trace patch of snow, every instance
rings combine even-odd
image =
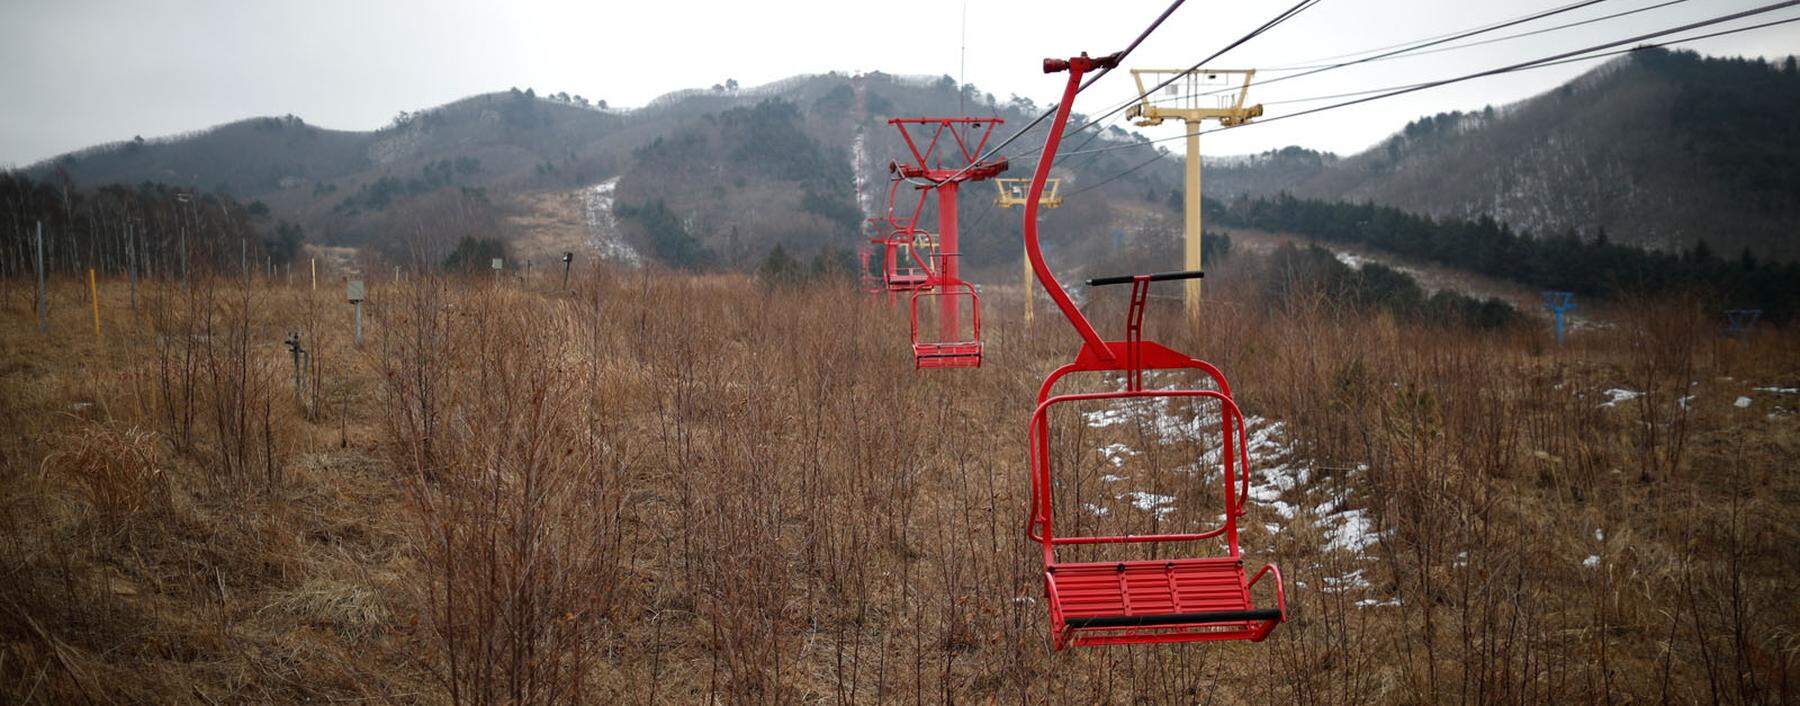
[[[1328,576],[1324,580],[1325,586],[1321,589],[1328,592],[1341,592],[1355,588],[1368,588],[1369,584],[1363,577],[1364,569],[1359,568],[1341,576],[1333,577]]]
[[[1604,391],[1604,394],[1611,398],[1606,402],[1601,404],[1600,407],[1613,407],[1622,402],[1629,401],[1642,396],[1642,392],[1621,388],[1615,388]]]
[[[1589,568],[1595,568],[1600,564],[1601,558],[1597,555],[1590,555],[1582,561],[1582,566]]]
[[[1605,534],[1603,529],[1596,528],[1594,532],[1594,537],[1596,541],[1605,541]]]
[[[1677,404],[1683,409],[1687,409],[1690,402],[1697,397],[1694,395],[1687,395],[1677,400]]]
[[[1103,428],[1126,422],[1130,417],[1129,410],[1122,408],[1113,408],[1081,413],[1083,420],[1090,428]]]
[[[1751,404],[1752,401],[1750,397],[1744,396],[1740,396],[1734,401],[1734,406],[1738,408],[1748,408]]]
[[[1101,476],[1100,480],[1109,483],[1118,482],[1126,480],[1124,477],[1111,474],[1106,474]]]
[[[584,214],[589,234],[589,243],[602,259],[612,260],[634,267],[642,266],[644,261],[641,255],[622,239],[614,212],[615,192],[620,177],[613,177],[589,187],[583,194]]]
[[[861,211],[866,214],[876,214],[876,204],[875,197],[868,188],[868,177],[866,143],[866,135],[863,127],[858,127],[853,142],[854,191]]]
[[[1328,547],[1359,554],[1375,543],[1379,538],[1379,533],[1374,531],[1372,522],[1368,519],[1366,511],[1359,509],[1351,509],[1336,515],[1336,524],[1329,533]]]
[[[1090,514],[1096,516],[1104,516],[1110,513],[1108,509],[1092,503],[1084,503],[1082,508]]]
[[[1800,394],[1800,388],[1765,387],[1752,388],[1754,391],[1775,393],[1780,394]]]
[[[1372,598],[1359,600],[1355,604],[1358,608],[1381,607],[1392,607],[1401,605],[1398,597],[1385,601]]]
[[[1122,443],[1114,443],[1097,450],[1115,467],[1122,467],[1128,457],[1139,455],[1136,451]]]
[[[1146,511],[1156,511],[1159,515],[1174,509],[1167,506],[1174,502],[1175,496],[1155,494],[1143,491],[1130,491],[1119,497],[1123,499],[1129,499],[1136,508]]]
[[[1369,261],[1369,259],[1347,252],[1338,252],[1335,256],[1338,261],[1354,269],[1361,269],[1364,263]]]

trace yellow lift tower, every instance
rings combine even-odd
[[[1142,99],[1127,110],[1126,117],[1135,119],[1138,126],[1155,126],[1170,118],[1183,120],[1186,128],[1186,162],[1184,270],[1203,270],[1202,251],[1202,185],[1199,134],[1203,120],[1217,120],[1224,127],[1242,125],[1264,113],[1261,104],[1246,106],[1245,101],[1255,70],[1169,69],[1131,69]],[[1189,279],[1185,284],[1185,306],[1190,321],[1197,321],[1201,296],[1201,279]],[[1150,89],[1166,81],[1167,85],[1153,95]],[[1233,85],[1240,76],[1241,83]]]
[[[1032,179],[1026,178],[1006,178],[994,180],[998,188],[995,204],[1003,208],[1025,205]],[[1028,255],[1023,258],[1024,272],[1023,282],[1024,306],[1024,320],[1027,327],[1031,325],[1033,316],[1034,282],[1030,259]],[[1039,206],[1046,208],[1056,208],[1062,204],[1058,191],[1061,178],[1048,178],[1045,189],[1039,200]]]

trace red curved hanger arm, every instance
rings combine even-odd
[[[1025,248],[1038,281],[1084,341],[1084,346],[1105,360],[1113,360],[1114,356],[1093,326],[1074,304],[1047,265],[1040,248],[1037,221],[1040,199],[1068,120],[1083,74],[1090,69],[1116,64],[1116,55],[1092,59],[1084,55],[1066,60],[1045,59],[1044,67],[1046,73],[1068,70],[1068,80],[1049,131],[1042,154],[1037,164],[1026,201],[1023,217]]]

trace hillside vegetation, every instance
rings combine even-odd
[[[1465,219],[1488,217],[1541,238],[1573,233],[1590,239],[1603,228],[1614,242],[1672,252],[1688,249],[1703,239],[1715,252],[1734,253],[1747,249],[1762,259],[1800,260],[1800,155],[1800,70],[1792,57],[1784,62],[1702,57],[1692,52],[1646,49],[1615,60],[1545,94],[1512,105],[1422,117],[1367,151],[1344,158],[1296,149],[1268,153],[1248,162],[1210,169],[1207,185],[1213,196],[1292,194],[1328,200],[1369,201],[1420,214]]]
[[[391,125],[371,132],[324,131],[291,116],[252,119],[189,135],[98,146],[29,168],[32,178],[82,187],[147,181],[203,189],[266,205],[277,219],[297,224],[318,244],[372,246],[393,256],[420,249],[418,243],[397,243],[395,233],[420,233],[445,199],[490,205],[495,230],[531,220],[541,194],[579,190],[618,177],[617,206],[625,209],[620,238],[667,264],[749,270],[776,245],[804,253],[855,248],[862,212],[885,209],[886,163],[908,153],[885,118],[896,116],[991,114],[1007,120],[999,136],[1035,116],[1040,107],[1021,97],[1000,98],[950,80],[876,74],[800,76],[752,89],[728,82],[708,90],[678,91],[632,111],[605,109],[582,98],[512,89],[397,116]],[[1344,158],[1295,147],[1209,167],[1208,190],[1216,197],[1293,195],[1329,201],[1368,201],[1436,218],[1491,219],[1529,237],[1594,239],[1603,231],[1613,244],[1683,253],[1705,240],[1707,249],[1733,257],[1746,250],[1765,262],[1800,259],[1793,233],[1800,225],[1800,134],[1787,117],[1800,113],[1800,76],[1791,62],[1775,64],[1648,49],[1614,61],[1548,93],[1517,104],[1422,117],[1363,153]],[[1082,231],[1139,233],[1138,202],[1168,209],[1164,196],[1181,183],[1179,160],[1166,160],[1138,170],[1046,217]],[[1014,259],[1009,218],[995,214],[984,184],[963,200],[964,256],[971,266],[1000,266]],[[1117,150],[1066,161],[1058,169],[1068,192],[1105,180],[1141,162],[1136,153]],[[1143,138],[1111,128],[1099,136],[1102,144],[1123,144]],[[463,234],[455,234],[428,248],[439,258]]]
[[[1220,365],[1249,415],[1254,474],[1243,539],[1250,558],[1282,566],[1292,618],[1265,643],[1049,651],[1037,546],[1026,541],[1025,421],[1041,376],[1073,354],[1074,338],[1052,315],[1023,327],[1017,294],[987,292],[988,360],[980,370],[913,372],[902,315],[829,276],[765,288],[744,276],[582,267],[568,289],[553,277],[465,277],[424,271],[371,279],[360,347],[339,289],[260,274],[142,282],[137,309],[116,277],[99,288],[103,335],[93,336],[83,281],[52,280],[49,334],[37,334],[31,289],[15,277],[0,282],[0,700],[29,703],[564,702],[762,702],[1351,703],[1637,701],[1778,703],[1795,699],[1796,458],[1800,458],[1800,343],[1785,329],[1729,340],[1701,305],[1673,296],[1604,312],[1612,327],[1579,330],[1559,349],[1541,324],[1420,316],[1392,273],[1349,275],[1330,258],[1289,250],[1266,259],[1235,251],[1210,288],[1203,326],[1189,329],[1159,288],[1145,334]],[[1055,440],[1070,522],[1119,533],[1211,520],[1218,510],[1217,475],[1180,470],[1210,458],[1204,440],[1159,441],[1158,431],[1188,412],[1127,407],[1059,418]],[[1088,289],[1089,308],[1108,335],[1119,334],[1122,292]],[[297,370],[284,340],[297,333],[311,363]]]
[[[545,194],[576,191],[617,178],[615,213],[626,243],[668,265],[750,270],[776,245],[808,254],[825,249],[851,251],[865,238],[860,226],[866,210],[885,210],[888,161],[907,154],[888,117],[962,114],[997,115],[1016,125],[1035,116],[1036,106],[1023,99],[1003,100],[951,80],[871,74],[855,77],[833,73],[796,77],[756,88],[739,88],[735,81],[706,90],[675,92],[630,112],[608,109],[581,98],[512,89],[400,115],[383,129],[367,132],[323,130],[292,116],[247,120],[188,135],[101,145],[24,169],[30,179],[81,189],[148,182],[210,191],[266,207],[277,219],[299,225],[315,244],[365,246],[395,261],[440,261],[463,237],[529,238],[508,225],[542,220],[531,211]],[[995,214],[992,186],[975,183],[963,201],[965,257],[972,265],[1000,264],[1018,257],[1004,242],[1016,226]],[[1104,229],[1111,218],[1106,204],[1089,202],[1047,216],[1053,221]],[[1087,174],[1096,181],[1126,165],[1124,158],[1107,158],[1066,173],[1072,185]],[[472,211],[453,232],[440,233],[445,209]],[[1172,184],[1156,169],[1140,177]],[[1136,139],[1115,130],[1107,140]],[[859,174],[867,185],[860,195],[855,186]],[[935,210],[924,219],[935,228]]]

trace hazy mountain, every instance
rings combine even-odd
[[[1304,197],[1375,202],[1435,216],[1473,217],[1487,215],[1539,236],[1574,231],[1591,238],[1603,227],[1613,241],[1664,250],[1688,249],[1703,238],[1717,251],[1734,253],[1744,248],[1767,258],[1800,259],[1800,107],[1800,75],[1792,59],[1782,63],[1701,57],[1692,53],[1650,49],[1622,57],[1549,92],[1515,104],[1472,113],[1449,113],[1421,118],[1367,151],[1345,158],[1295,148],[1267,153],[1245,163],[1208,169],[1209,195],[1292,193]]]
[[[730,84],[671,93],[631,111],[610,110],[564,94],[545,96],[518,90],[475,96],[435,108],[399,114],[391,125],[369,132],[323,130],[292,116],[244,120],[185,135],[102,145],[48,160],[25,170],[37,180],[68,179],[78,185],[155,182],[224,192],[247,203],[261,201],[279,219],[301,224],[315,243],[385,246],[391,254],[404,250],[401,239],[538,222],[523,213],[558,200],[544,197],[565,192],[586,194],[603,184],[616,218],[603,218],[639,249],[672,264],[745,266],[779,243],[804,252],[828,245],[847,252],[861,242],[861,219],[886,208],[888,161],[908,154],[888,116],[997,115],[1013,125],[1032,118],[1040,108],[1021,98],[1005,102],[947,78],[831,74],[800,76],[747,90]],[[1016,227],[1010,218],[995,215],[991,184],[971,184],[961,205],[966,261],[975,264],[1014,257],[1001,237]],[[1110,221],[1106,199],[1046,214],[1055,221],[1103,230]],[[1110,158],[1059,172],[1073,189],[1085,174],[1097,181],[1125,167],[1124,158]],[[475,212],[474,226],[452,227],[438,210]],[[1133,176],[1172,187],[1172,169],[1162,168]],[[1106,141],[1139,139],[1116,130],[1102,137]],[[1036,145],[1027,138],[1008,151],[1019,152]],[[1006,176],[1026,177],[1029,163]],[[928,207],[924,223],[935,225],[935,211]],[[990,146],[1009,132],[996,128]]]
[[[553,252],[596,228],[667,263],[746,267],[778,244],[799,252],[857,246],[860,218],[886,208],[889,160],[909,154],[887,117],[970,114],[1002,117],[995,141],[1042,110],[1024,98],[1001,99],[947,78],[827,73],[741,89],[734,83],[668,94],[639,109],[612,111],[576,97],[512,89],[398,116],[390,126],[367,132],[320,130],[293,116],[244,120],[188,135],[106,144],[30,167],[34,179],[67,178],[82,186],[151,181],[225,192],[246,203],[262,201],[277,219],[300,224],[314,242],[399,248],[402,239],[525,229],[554,220],[572,233],[536,249]],[[1208,166],[1208,196],[1291,194],[1331,200],[1371,201],[1440,217],[1490,217],[1533,235],[1596,234],[1603,227],[1612,242],[1675,250],[1705,237],[1715,251],[1800,259],[1800,124],[1800,77],[1791,62],[1776,65],[1649,49],[1608,64],[1543,95],[1509,106],[1422,118],[1366,152],[1344,158],[1295,147]],[[1180,179],[1179,160],[1166,158],[1046,214],[1049,236],[1094,250],[1130,237],[1165,235]],[[1015,259],[1017,213],[999,214],[991,184],[974,184],[962,201],[963,257],[970,266],[997,265]],[[1099,183],[1141,163],[1142,151],[1095,152],[1058,162],[1065,194]],[[1097,137],[1098,144],[1121,144],[1142,138],[1115,128]],[[1023,156],[1039,145],[1040,133],[1015,142],[1006,154]],[[1073,136],[1070,149],[1094,146],[1086,133]],[[1028,156],[1005,176],[1029,176]],[[545,204],[564,204],[562,213],[543,215]]]

